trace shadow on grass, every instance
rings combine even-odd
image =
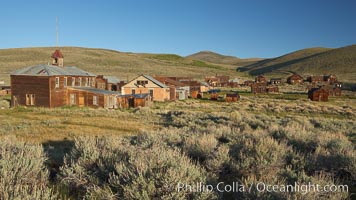
[[[66,140],[54,141],[49,141],[42,144],[43,146],[44,152],[47,154],[48,158],[47,165],[50,171],[50,180],[54,180],[59,170],[60,166],[63,166],[64,156],[71,151],[74,146],[74,141],[64,139]]]

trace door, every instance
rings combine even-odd
[[[130,107],[134,107],[134,98],[132,97],[128,99],[129,108]]]
[[[84,97],[79,97],[79,107],[83,107],[84,105]]]

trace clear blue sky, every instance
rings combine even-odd
[[[232,55],[244,58],[251,57],[273,57],[303,48],[320,46],[327,47],[340,47],[356,43],[356,0],[298,0],[294,1],[280,0],[247,0],[243,1],[235,0],[228,1],[224,0],[211,1],[207,0],[149,0],[77,1],[73,0],[39,1],[14,1],[0,2],[0,48],[30,47],[37,46],[55,46],[55,18],[59,16],[59,46],[77,46],[113,49],[128,52],[173,53],[185,56],[203,50],[209,50],[228,55]]]

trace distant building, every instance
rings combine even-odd
[[[280,85],[282,83],[282,79],[280,78],[271,78],[270,80],[270,84]]]
[[[229,76],[221,75],[217,75],[215,76],[205,77],[205,82],[209,84],[212,87],[225,87],[229,86],[229,82],[230,78]]]
[[[110,76],[98,75],[96,78],[96,83],[95,87],[101,89],[112,91],[121,91],[121,87],[126,84],[125,82],[114,76]]]
[[[260,75],[256,77],[255,80],[256,83],[267,83],[267,79],[262,75]]]
[[[342,91],[341,87],[339,87],[331,85],[325,85],[321,87],[323,89],[327,91],[330,97],[331,96],[341,96]]]
[[[304,82],[304,81],[303,77],[297,74],[294,74],[290,76],[287,78],[287,83],[290,84],[299,84]]]
[[[278,93],[279,91],[279,89],[277,85],[267,85],[267,83],[265,82],[258,82],[260,83],[255,83],[251,85],[251,93],[256,94],[274,93]]]
[[[123,86],[122,87],[122,94],[126,95],[129,94],[150,94],[150,97],[151,95],[153,101],[166,101],[170,100],[170,96],[171,96],[169,87],[159,81],[148,75],[141,75],[133,79]]]
[[[240,97],[239,93],[235,92],[236,93],[227,93],[225,99],[226,102],[235,102],[239,100],[240,98]]]
[[[308,91],[308,98],[313,101],[328,101],[329,93],[325,89],[321,88],[313,88]]]
[[[244,82],[245,87],[246,86],[250,86],[254,84],[255,82],[252,80],[248,80]]]

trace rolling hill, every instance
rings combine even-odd
[[[294,52],[275,58],[262,60],[252,64],[237,69],[242,72],[247,72],[252,76],[263,74],[273,76],[285,76],[295,72],[303,75],[320,74],[327,74],[331,73],[337,75],[341,81],[348,82],[356,82],[356,45],[353,45],[335,49],[321,48],[315,48],[305,49]]]
[[[227,75],[232,73],[236,73],[236,67],[231,65],[220,65],[189,59],[173,54],[154,54],[134,53],[122,52],[111,50],[74,47],[62,47],[60,48],[64,55],[64,64],[67,66],[76,66],[96,74],[113,75],[125,80],[133,78],[139,74],[147,73],[153,75],[164,75],[187,76],[202,78],[207,75],[211,75],[220,74]],[[10,79],[9,74],[14,70],[37,64],[46,64],[50,61],[50,57],[56,48],[53,47],[41,47],[37,48],[26,48],[4,49],[0,49],[0,80],[4,80],[8,85]]]
[[[185,58],[196,60],[218,64],[237,65],[241,66],[249,64],[254,63],[259,60],[262,60],[259,58],[254,58],[242,59],[237,57],[231,56],[222,55],[214,52],[208,51],[201,51],[199,52],[188,56]]]

